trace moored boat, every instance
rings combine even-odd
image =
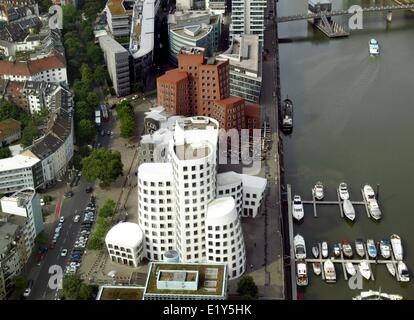
[[[342,243],[342,251],[345,257],[350,258],[353,256],[353,252],[352,247],[348,240],[344,240]]]
[[[352,276],[354,276],[356,273],[356,269],[352,262],[346,262],[345,266],[346,268],[347,273]]]
[[[293,200],[292,213],[293,217],[297,220],[300,221],[304,216],[304,209],[302,201],[300,196],[299,195],[295,195]]]
[[[406,265],[403,261],[399,261],[397,265],[397,269],[399,277],[401,282],[408,282],[410,281],[410,277],[408,269]]]
[[[324,189],[323,185],[321,181],[318,181],[315,185],[313,189],[313,193],[314,197],[318,200],[322,200],[324,197]]]
[[[369,185],[365,184],[363,188],[363,194],[367,204],[368,211],[370,215],[373,219],[377,220],[381,219],[382,215],[381,211],[378,204],[373,188]]]
[[[359,270],[361,274],[365,279],[369,280],[371,276],[371,270],[369,265],[368,262],[364,261],[361,261],[358,266]]]
[[[349,193],[347,185],[345,182],[341,182],[343,183],[340,183],[338,190],[340,198],[343,200],[345,200],[349,199]]]
[[[386,263],[386,266],[389,273],[390,273],[394,278],[396,274],[396,270],[395,267],[393,263],[389,262],[390,263]]]
[[[296,278],[298,287],[299,286],[304,286],[308,285],[308,281],[307,266],[306,262],[302,261],[297,261],[296,264],[296,269],[297,273]]]
[[[336,281],[336,273],[334,263],[330,260],[326,260],[324,263],[323,268],[324,266],[325,281],[328,283],[335,283]]]
[[[294,238],[294,247],[295,255],[296,259],[306,259],[306,247],[304,237],[299,234],[297,234]]]
[[[314,274],[316,275],[320,275],[321,273],[321,263],[319,262],[313,262],[312,265]]]
[[[398,235],[394,234],[392,236],[391,234],[390,240],[392,248],[393,253],[396,260],[402,260],[403,258],[403,249],[401,239]]]
[[[367,246],[368,256],[373,259],[375,259],[377,256],[377,249],[375,243],[376,242],[372,239],[368,239],[367,242]]]
[[[355,214],[355,210],[350,200],[346,199],[343,202],[343,210],[345,217],[349,219],[350,221],[354,221],[356,215]]]
[[[282,114],[282,131],[285,132],[291,132],[293,129],[293,102],[288,97],[283,101]]]
[[[361,239],[356,239],[355,242],[355,246],[356,252],[360,257],[364,257],[365,255],[364,241]]]
[[[323,258],[327,258],[329,254],[328,243],[325,241],[323,241],[321,247],[321,251],[322,251],[321,253]]]
[[[312,253],[315,258],[318,258],[319,254],[319,250],[318,245],[316,245],[316,244],[312,246]]]
[[[371,290],[367,291],[361,292],[361,294],[353,298],[353,300],[403,300],[403,298],[401,295],[393,294],[389,294]]]
[[[341,252],[341,249],[339,244],[335,243],[333,246],[333,253],[335,257],[339,257]]]
[[[380,252],[381,256],[385,259],[389,259],[391,256],[391,244],[389,240],[388,239],[384,239],[380,241]]]

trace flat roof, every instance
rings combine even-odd
[[[203,116],[197,116],[193,117],[188,117],[180,119],[177,120],[177,124],[184,130],[204,130],[208,128],[206,127],[213,127],[214,129],[218,129],[218,124],[216,120],[212,118]]]
[[[139,43],[139,47],[138,51],[132,53],[134,59],[138,58],[144,56],[153,50],[154,46],[154,34],[155,4],[155,0],[144,0],[142,12],[142,17],[140,23],[141,23]],[[134,34],[133,37],[137,37]],[[131,40],[131,45],[133,42]],[[129,49],[132,51],[132,48]]]
[[[97,300],[143,300],[144,287],[128,286],[101,286],[98,295]]]
[[[108,232],[105,238],[105,243],[115,244],[126,247],[130,248],[134,248],[139,246],[142,244],[144,235],[139,225],[135,223],[129,222],[120,222],[112,227]]]
[[[232,185],[236,183],[241,183],[242,181],[242,177],[237,173],[233,171],[228,171],[230,172],[225,172],[217,174],[217,185],[219,186]]]
[[[132,12],[132,10],[126,10],[123,3],[124,3],[124,0],[109,0],[107,3],[108,10],[110,10],[111,14],[114,15],[126,15]]]
[[[241,174],[241,175],[243,182],[243,187],[247,187],[262,190],[260,191],[264,192],[267,183],[267,179],[261,177],[249,175],[247,174]]]
[[[125,48],[110,36],[108,35],[104,35],[99,37],[99,41],[101,46],[104,46],[105,49],[109,50],[113,53],[123,53],[128,52]]]
[[[170,163],[144,163],[139,166],[138,171],[138,176],[144,178],[142,179],[146,179],[156,181],[164,181],[172,179],[173,175],[173,171],[172,164]]]
[[[212,31],[213,27],[211,26],[195,25],[191,25],[193,26],[188,26],[177,28],[170,29],[171,32],[183,38],[185,38],[189,40],[196,41],[200,40],[204,38]]]
[[[206,157],[211,153],[210,149],[207,144],[203,143],[186,143],[183,145],[175,145],[174,148],[175,153],[178,159],[183,160],[194,160],[201,159]]]
[[[31,167],[40,161],[38,158],[30,157],[22,155],[18,155],[16,156],[3,159],[0,159],[0,171],[4,171],[21,169]]]
[[[232,45],[227,51],[219,56],[220,57],[229,59],[230,66],[239,67],[245,69],[258,74],[260,77],[261,71],[259,60],[260,55],[259,44],[259,39],[257,35],[242,35],[244,36],[234,38]]]
[[[226,264],[195,264],[174,263],[152,262],[149,271],[145,290],[145,294],[155,294],[194,295],[226,295],[225,281],[227,276]],[[164,270],[175,271],[198,272],[199,275],[198,290],[177,290],[157,289],[157,281],[159,272]]]

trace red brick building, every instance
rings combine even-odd
[[[211,116],[216,119],[219,123],[221,128],[228,130],[234,128],[239,130],[245,127],[245,100],[239,97],[229,96],[231,97],[220,100],[214,102],[214,110]]]
[[[188,48],[182,49],[178,56],[178,68],[167,72],[166,74],[157,78],[157,93],[158,103],[164,106],[168,112],[186,116],[193,115],[199,115],[213,117],[219,121],[221,127],[227,130],[233,128],[241,129],[251,125],[260,126],[260,109],[258,105],[249,110],[249,125],[246,121],[245,114],[245,99],[238,97],[230,96],[229,60],[224,59],[206,58],[204,48]]]
[[[172,113],[186,116],[190,116],[192,114],[189,101],[191,97],[189,93],[188,82],[188,76],[187,72],[180,72],[177,68],[172,70],[168,71],[161,77],[157,78],[157,89],[158,103],[165,107],[166,111]]]

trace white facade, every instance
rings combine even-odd
[[[261,177],[253,176],[245,174],[239,174],[235,172],[225,172],[217,175],[217,198],[227,197],[231,196],[236,202],[236,206],[239,216],[255,218],[260,210],[267,182],[267,180]]]
[[[255,218],[257,215],[260,209],[266,187],[267,180],[263,178],[249,175],[245,174],[242,174],[243,186],[243,211],[242,216]]]
[[[118,263],[127,265],[137,267],[141,261],[143,256],[143,234],[138,224],[127,222],[122,222],[112,227],[112,228],[106,235],[105,241],[111,260]]]
[[[164,253],[175,248],[175,205],[173,173],[172,165],[169,163],[145,163],[140,166],[138,172],[138,192],[139,224],[145,235],[145,254],[148,259],[158,261],[162,260]]]
[[[180,255],[180,260],[184,262],[197,262],[205,260],[205,222],[207,207],[208,203],[215,198],[216,186],[216,153],[218,138],[218,122],[208,117],[191,117],[177,122],[174,134],[174,139],[170,141],[169,150],[170,159],[173,165],[176,203],[176,215],[177,226],[176,230],[177,242],[177,249]]]
[[[236,209],[240,217],[243,212],[243,186],[242,179],[238,173],[232,172],[224,172],[226,173],[221,173],[217,175],[217,198],[229,197],[233,197],[235,201],[236,205]]]
[[[12,215],[19,216],[27,218],[25,225],[23,227],[23,231],[25,243],[26,257],[29,257],[35,244],[34,241],[36,237],[43,229],[43,225],[42,214],[40,204],[40,197],[36,193],[34,189],[23,189],[8,197],[4,197],[0,200],[2,212]]]
[[[267,0],[232,0],[232,10],[230,30],[230,36],[248,34],[254,34],[259,36],[259,40],[262,44],[264,40],[263,33],[264,35],[264,26],[265,22],[264,11],[267,5]]]
[[[18,155],[13,157],[2,159],[0,159],[0,193],[7,194],[17,191],[23,188],[36,188],[43,183],[43,176],[41,170],[41,164],[39,159],[21,155]]]
[[[231,279],[237,278],[245,272],[246,256],[244,241],[240,219],[236,209],[235,202],[232,197],[225,197],[212,201],[208,206],[206,225],[206,237],[207,261],[210,263],[225,263],[228,265],[229,275]]]

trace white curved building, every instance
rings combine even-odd
[[[138,218],[139,224],[145,235],[145,255],[149,260],[162,261],[164,252],[175,249],[175,206],[173,182],[173,169],[171,163],[143,163],[138,170],[138,202],[139,214]]]
[[[217,121],[207,117],[193,117],[183,119],[177,122],[174,134],[174,139],[170,141],[169,150],[170,159],[173,166],[176,204],[176,233],[177,249],[180,254],[180,260],[184,262],[197,262],[205,260],[205,220],[208,203],[215,198],[216,184],[216,152],[218,137],[218,125]]]
[[[206,236],[207,262],[212,263],[225,263],[228,265],[229,277],[232,279],[239,277],[245,272],[246,256],[244,241],[240,219],[236,207],[235,200],[231,197],[224,197],[212,201],[208,206],[206,221]]]
[[[111,260],[118,263],[127,265],[137,267],[142,259],[143,255],[143,246],[144,240],[143,233],[138,224],[127,222],[119,223],[110,229],[106,236],[105,241]]]
[[[240,216],[242,215],[243,203],[243,182],[241,176],[235,172],[226,172],[217,174],[217,198],[229,197],[230,195],[234,199],[236,203],[236,207],[237,211]]]

